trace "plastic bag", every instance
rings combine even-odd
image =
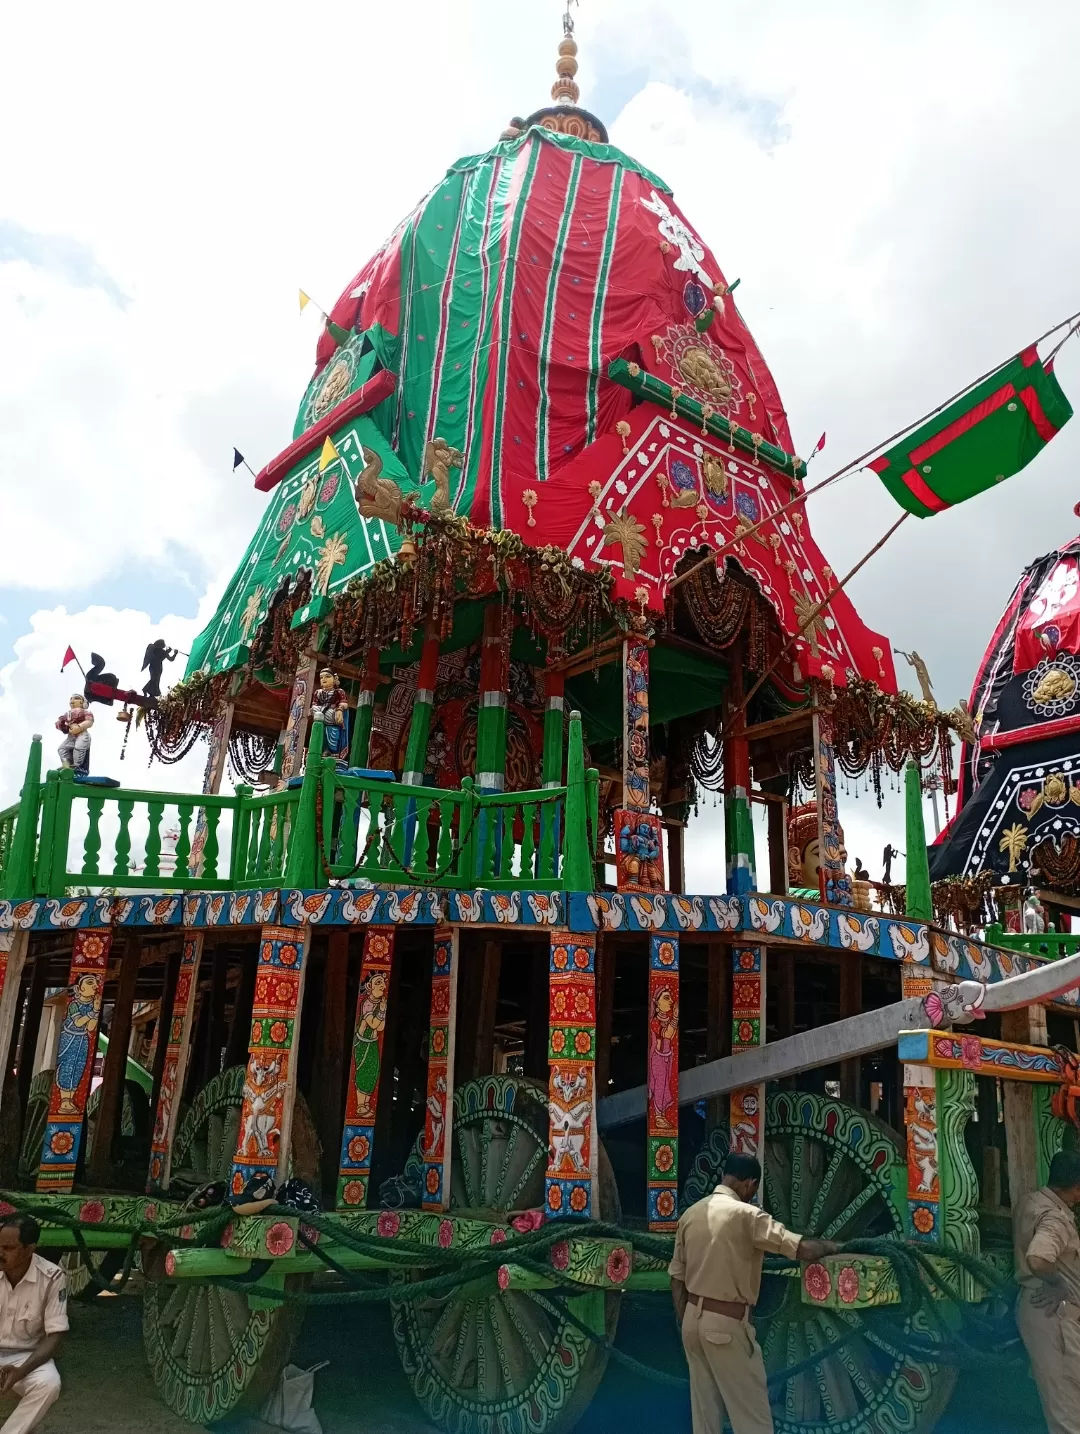
[[[315,1374],[330,1362],[324,1361],[306,1370],[291,1364],[285,1366],[277,1389],[267,1401],[262,1412],[262,1419],[267,1423],[295,1434],[323,1434],[321,1424],[312,1406]]]

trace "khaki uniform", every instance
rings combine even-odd
[[[35,1254],[25,1276],[13,1287],[5,1274],[0,1274],[0,1367],[22,1363],[46,1335],[65,1332],[69,1329],[67,1310],[67,1277],[60,1267]],[[39,1424],[60,1393],[61,1381],[55,1363],[49,1359],[12,1387],[20,1402],[0,1429],[0,1434],[27,1434]]]
[[[769,1252],[795,1258],[802,1237],[789,1231],[760,1208],[740,1200],[730,1188],[720,1184],[711,1195],[692,1206],[679,1221],[669,1276],[683,1282],[689,1295],[754,1306],[759,1294],[764,1253]],[[722,1434],[725,1413],[735,1434],[774,1434],[763,1358],[748,1316],[738,1320],[688,1303],[682,1323],[682,1338],[689,1368],[694,1434]]]
[[[1017,1306],[1017,1324],[1028,1353],[1050,1434],[1080,1434],[1080,1238],[1072,1210],[1048,1187],[1023,1196],[1014,1214],[1015,1272],[1021,1291]],[[1033,1299],[1041,1291],[1047,1291],[1047,1283],[1031,1271],[1028,1256],[1056,1262],[1061,1297],[1056,1307],[1040,1308]]]

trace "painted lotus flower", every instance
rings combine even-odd
[[[838,1276],[837,1285],[839,1297],[843,1303],[850,1304],[856,1301],[859,1295],[860,1287],[860,1280],[857,1270],[853,1267],[848,1266],[841,1269]]]
[[[88,1200],[80,1207],[79,1220],[84,1223],[101,1223],[105,1217],[105,1206],[100,1200]]]
[[[565,1241],[560,1241],[552,1246],[550,1252],[550,1259],[552,1267],[556,1270],[561,1272],[567,1270],[569,1263],[569,1244]]]
[[[497,1280],[500,1290],[505,1290],[509,1287],[510,1281],[510,1273],[507,1266],[503,1265],[498,1268]]]
[[[674,1166],[674,1153],[671,1145],[666,1143],[659,1145],[656,1149],[654,1158],[656,1169],[666,1175]]]
[[[395,1238],[400,1228],[401,1221],[398,1213],[391,1211],[381,1211],[377,1220],[377,1233],[384,1238]]]
[[[266,1231],[265,1241],[267,1249],[272,1256],[280,1256],[287,1254],[294,1244],[294,1235],[292,1229],[286,1221],[278,1221]]]
[[[348,1206],[357,1206],[363,1202],[365,1191],[363,1181],[350,1181],[345,1184],[342,1194],[344,1203]]]
[[[934,1227],[934,1219],[933,1212],[925,1206],[919,1206],[914,1212],[912,1218],[913,1225],[919,1233],[925,1235],[930,1233]]]
[[[453,1244],[454,1234],[454,1226],[451,1220],[445,1219],[440,1222],[438,1233],[438,1242],[441,1248],[448,1248]]]
[[[614,1284],[622,1284],[628,1277],[631,1270],[631,1261],[627,1252],[623,1247],[618,1247],[609,1253],[606,1265],[607,1279]]]
[[[828,1271],[825,1266],[819,1263],[809,1264],[803,1275],[804,1286],[811,1299],[818,1302],[823,1301],[828,1297],[832,1289],[832,1281]]]
[[[494,1245],[504,1243],[507,1237],[505,1230],[498,1227],[492,1230],[490,1237],[490,1244]]]

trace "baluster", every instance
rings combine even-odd
[[[271,852],[275,834],[275,826],[280,827],[282,823],[281,815],[276,808],[265,806],[262,811],[262,829],[259,844],[255,875],[260,884],[264,881],[270,868]]]
[[[380,873],[381,854],[383,843],[383,832],[385,827],[384,796],[377,792],[368,792],[369,825],[365,840],[365,851],[362,863],[362,872],[370,879],[377,879]]]
[[[202,877],[210,882],[218,878],[219,841],[218,830],[222,808],[215,805],[204,807],[206,824],[202,863]]]
[[[89,876],[100,875],[98,862],[101,846],[100,822],[104,801],[102,797],[90,797],[87,802],[88,816],[88,829],[84,844],[84,862],[80,875]]]
[[[501,853],[500,870],[500,877],[506,879],[512,878],[515,849],[514,835],[515,817],[518,807],[514,804],[499,807],[499,827],[501,838],[500,849]]]
[[[270,821],[270,840],[267,858],[267,869],[264,875],[270,881],[281,878],[284,870],[287,842],[290,837],[293,823],[294,807],[283,802],[277,810],[278,818],[276,822]]]
[[[451,870],[453,859],[453,819],[455,810],[461,810],[447,798],[438,802],[439,820],[439,831],[436,856],[436,872],[442,874],[442,879],[446,879],[455,874]]]
[[[112,875],[116,877],[122,877],[129,874],[131,845],[130,824],[134,803],[132,798],[121,798],[117,804],[119,823],[115,846],[115,862]]]
[[[250,818],[246,844],[240,855],[240,869],[238,878],[241,883],[250,883],[256,879],[258,868],[258,854],[263,812],[258,806],[253,805],[250,810]]]
[[[431,869],[428,858],[430,837],[427,824],[432,805],[431,799],[417,799],[415,805],[415,824],[410,867],[416,879],[421,880],[431,874]]]
[[[410,854],[407,850],[410,829],[409,812],[410,805],[415,812],[415,797],[394,797],[392,807],[393,813],[392,824],[389,828],[386,859],[383,867],[402,872]]]
[[[145,849],[145,862],[144,875],[149,878],[160,878],[161,834],[160,830],[164,808],[164,801],[149,801],[148,806],[148,818],[149,826]]]
[[[344,787],[341,819],[338,834],[336,859],[342,876],[347,875],[355,864],[358,840],[358,823],[360,808],[361,790],[355,786]]]
[[[189,830],[194,809],[194,802],[188,801],[178,803],[178,817],[179,835],[176,845],[176,876],[181,879],[190,878],[189,862],[191,847]]]
[[[540,804],[540,839],[537,869],[537,878],[543,880],[552,880],[554,876],[554,849],[555,843],[554,826],[555,802],[546,800]]]
[[[482,875],[482,884],[488,884],[495,879],[498,861],[501,813],[499,808],[493,805],[487,805],[481,814],[481,822],[483,826],[483,849],[481,869]]]
[[[529,803],[522,806],[523,836],[521,845],[520,876],[523,881],[534,877],[534,860],[535,854],[534,825],[536,817],[536,804]]]

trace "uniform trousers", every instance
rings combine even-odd
[[[1029,1291],[1023,1291],[1019,1299],[1016,1314],[1018,1328],[1030,1359],[1049,1434],[1080,1434],[1080,1326],[1079,1311],[1070,1305],[1068,1313],[1047,1312],[1033,1305]]]
[[[735,1434],[774,1434],[764,1362],[752,1325],[746,1319],[737,1320],[688,1302],[682,1322],[682,1339],[689,1370],[693,1434],[722,1434],[725,1413]]]

